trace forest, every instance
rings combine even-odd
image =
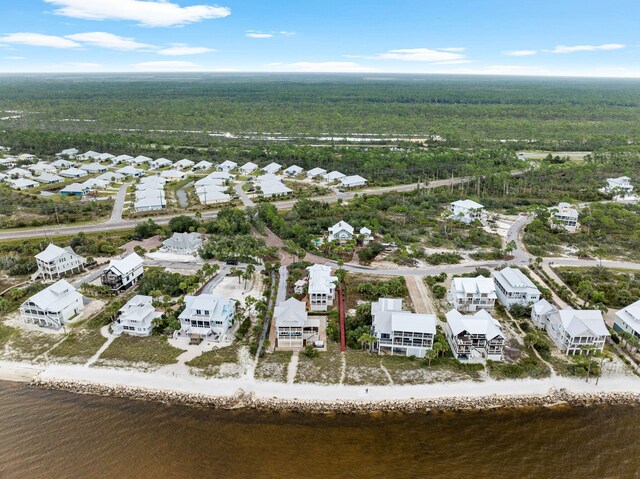
[[[109,138],[112,148],[120,137],[122,144],[139,147],[161,144],[176,147],[215,147],[243,142],[243,136],[275,135],[281,140],[293,137],[297,143],[316,144],[323,141],[317,137],[371,135],[366,144],[390,142],[384,136],[426,143],[442,142],[450,147],[492,147],[500,143],[515,149],[588,150],[635,145],[640,137],[640,91],[637,80],[587,79],[558,79],[432,75],[389,75],[383,80],[361,75],[247,75],[191,73],[187,75],[55,75],[5,76],[0,79],[0,110],[13,112],[3,116],[0,143],[16,147],[29,136],[34,139],[30,144],[59,142],[73,133],[84,140],[77,147],[95,146]]]

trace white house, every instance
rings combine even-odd
[[[231,201],[231,196],[225,193],[227,188],[222,186],[210,185],[205,185],[201,186],[196,186],[196,193],[198,197],[201,204],[206,205],[211,204],[226,203]]]
[[[384,353],[397,354],[408,356],[425,357],[427,351],[433,348],[433,344],[436,331],[436,316],[432,314],[415,314],[402,309],[402,299],[382,298],[371,304],[372,324],[372,335],[376,337],[376,346],[379,354]]]
[[[70,161],[63,159],[59,159],[51,163],[51,167],[52,166],[57,169],[55,170],[62,169],[66,169],[70,167],[74,166],[74,163]]]
[[[531,318],[535,325],[540,329],[545,329],[546,325],[546,316],[551,312],[555,310],[555,307],[549,302],[545,299],[541,299],[541,300],[532,305]]]
[[[567,355],[591,354],[596,351],[602,351],[609,333],[600,310],[576,310],[570,307],[560,310],[554,307],[542,315],[537,314],[539,309],[535,304],[532,310],[532,320],[544,328],[557,347]]]
[[[274,317],[276,329],[276,348],[290,350],[300,349],[319,340],[319,319],[307,316],[306,304],[294,298],[290,298],[285,301],[280,302],[274,309]]]
[[[205,160],[202,160],[194,165],[192,168],[192,171],[207,170],[213,167],[213,163],[210,162]]]
[[[78,154],[78,150],[75,148],[71,148],[69,149],[65,149],[61,151],[62,152],[56,154],[57,157],[66,157],[70,158],[74,157]]]
[[[261,195],[266,198],[270,197],[279,196],[284,196],[289,195],[294,192],[278,179],[274,180],[266,180],[260,181],[260,177],[258,179]]]
[[[195,163],[192,161],[187,159],[183,159],[174,163],[174,167],[181,169],[189,169],[193,167]]]
[[[300,175],[304,170],[304,169],[296,165],[291,165],[283,171],[284,174],[290,177],[294,177]]]
[[[62,177],[55,174],[49,173],[43,173],[38,176],[33,178],[35,179],[34,180],[40,183],[47,184],[53,184],[60,183],[66,181]]]
[[[126,177],[122,174],[117,172],[106,172],[96,177],[96,179],[104,181],[108,182],[106,183],[118,182],[124,179]]]
[[[185,308],[179,316],[181,323],[181,333],[189,336],[198,335],[206,337],[210,337],[215,340],[223,340],[233,320],[235,313],[236,304],[234,300],[208,294],[202,294],[198,296],[193,296],[189,295],[185,296]]]
[[[250,174],[255,171],[258,167],[258,165],[252,162],[247,162],[239,168],[240,173],[246,175]]]
[[[277,163],[273,162],[262,168],[262,169],[264,173],[269,174],[276,174],[282,167],[283,166]]]
[[[601,191],[607,193],[616,195],[616,197],[625,198],[623,197],[631,196],[634,188],[630,183],[631,178],[624,176],[617,178],[607,178],[607,185]]]
[[[578,230],[580,225],[578,221],[579,217],[579,212],[568,203],[560,202],[558,207],[551,210],[552,214],[550,221],[552,226],[560,226],[572,233]]]
[[[167,179],[160,176],[148,176],[146,177],[142,177],[139,182],[137,186],[138,189],[144,189],[148,188],[152,185],[161,190],[168,181]]]
[[[61,176],[68,178],[78,178],[83,177],[88,175],[87,171],[86,171],[82,169],[72,167],[68,169],[60,171],[58,174]]]
[[[138,169],[131,166],[126,166],[115,171],[118,173],[125,176],[126,177],[134,178],[135,177],[141,177],[145,174],[144,170]]]
[[[151,335],[153,327],[154,320],[162,316],[161,312],[156,311],[152,304],[152,296],[136,295],[126,303],[117,313],[116,318],[112,326],[114,335],[126,334],[145,337]]]
[[[178,170],[166,170],[161,173],[160,176],[167,179],[172,180],[180,180],[185,178],[186,174],[185,172]]]
[[[131,156],[126,154],[122,154],[112,158],[112,164],[116,165],[122,163],[126,163],[128,164],[131,160],[135,159]]]
[[[307,172],[307,178],[314,178],[318,176],[324,176],[327,172],[326,170],[322,168],[317,167],[312,169]]]
[[[477,220],[482,221],[486,218],[486,214],[484,210],[484,206],[472,200],[467,199],[465,200],[459,200],[451,203],[450,205],[451,213],[450,218],[458,220],[463,222],[469,224]]]
[[[541,299],[541,293],[535,285],[520,269],[508,267],[492,273],[496,289],[496,294],[498,299],[506,308],[510,308],[513,304],[520,304],[526,306],[531,305],[537,302]]]
[[[20,306],[20,314],[22,319],[28,323],[36,324],[42,327],[60,328],[84,309],[83,296],[76,289],[65,280],[62,279],[58,281],[32,296]]]
[[[10,187],[17,190],[22,190],[34,188],[39,186],[38,182],[25,178],[17,178],[19,179],[9,180]]]
[[[218,165],[217,168],[218,171],[230,172],[238,166],[237,163],[229,160],[225,160],[225,161]]]
[[[134,202],[134,208],[136,212],[157,210],[166,208],[167,204],[164,196],[164,192],[161,191],[158,195],[150,195],[142,197]]]
[[[38,275],[45,279],[50,279],[57,278],[69,272],[78,272],[83,270],[86,262],[85,258],[75,253],[70,246],[63,248],[51,243],[41,252],[35,255],[38,270]]]
[[[131,166],[137,166],[145,164],[150,164],[151,161],[153,161],[152,158],[144,156],[145,155],[140,155],[136,157],[128,160],[127,164]]]
[[[367,180],[361,176],[357,175],[352,175],[350,176],[346,176],[339,179],[341,186],[345,188],[351,188],[363,186],[367,185]]]
[[[104,269],[101,278],[101,284],[108,287],[115,292],[123,291],[129,288],[138,282],[143,273],[143,259],[137,253],[133,252],[124,258],[110,261],[108,267]]]
[[[32,176],[31,172],[27,170],[22,168],[17,167],[8,170],[4,173],[10,178],[21,178],[30,177]]]
[[[165,158],[160,158],[158,159],[152,160],[149,164],[152,169],[157,169],[165,167],[172,166],[173,162]]]
[[[27,166],[27,169],[34,173],[35,174],[50,173],[54,173],[58,170],[54,166],[45,162],[39,162],[36,164]]]
[[[366,227],[362,227],[359,231],[359,234],[360,238],[365,246],[369,244],[374,238],[370,229]]]
[[[474,312],[482,309],[489,310],[493,309],[497,295],[493,279],[478,276],[474,278],[469,278],[463,277],[453,278],[450,289],[448,293],[448,300],[453,305],[456,310],[464,312]]]
[[[183,255],[197,255],[199,250],[202,246],[203,242],[202,235],[198,233],[177,233],[177,232],[163,242],[162,251]]]
[[[505,336],[501,329],[499,322],[492,317],[487,311],[481,310],[472,315],[463,315],[456,310],[452,310],[445,314],[447,320],[443,326],[446,337],[454,357],[459,360],[472,362],[486,360],[501,361],[503,357],[503,351],[505,340]]]
[[[338,171],[335,171],[335,170],[330,172],[323,175],[322,176],[325,181],[329,182],[333,182],[345,177],[346,175]]]
[[[348,241],[352,239],[354,234],[354,228],[343,220],[328,228],[328,241],[337,241],[341,243]]]
[[[90,178],[81,184],[83,188],[87,188],[91,190],[105,189],[109,186],[110,182],[106,180],[97,178]]]
[[[640,300],[616,312],[613,327],[616,332],[622,332],[627,333],[637,338],[640,338]]]
[[[96,159],[99,157],[100,153],[90,150],[86,152],[78,155],[76,155],[78,159],[83,160],[91,160]]]
[[[99,163],[89,163],[91,164],[84,165],[80,165],[78,168],[92,174],[99,173],[103,173],[107,171],[108,169],[107,167]]]
[[[115,159],[115,155],[106,152],[98,155],[98,156],[96,159],[99,161],[109,161],[113,160],[114,157]]]
[[[75,182],[65,186],[65,187],[60,190],[60,194],[64,196],[82,196],[88,193],[91,188],[87,185]]]
[[[328,307],[332,305],[335,297],[335,292],[337,277],[331,275],[331,268],[328,266],[316,264],[307,268],[309,275],[308,295],[310,308],[311,312],[320,311],[327,311]]]

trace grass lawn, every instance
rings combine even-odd
[[[169,345],[164,337],[158,336],[152,336],[143,338],[126,335],[122,335],[114,340],[111,344],[102,354],[99,361],[120,361],[132,363],[147,363],[157,365],[173,364],[177,361],[176,357],[185,351]]]
[[[292,356],[292,352],[288,351],[276,351],[271,353],[265,353],[264,357],[260,359],[255,371],[255,377],[260,380],[270,381],[285,382],[287,381],[287,376],[288,366]]]
[[[98,329],[88,330],[84,329],[79,331],[70,333],[65,340],[49,351],[48,356],[52,359],[57,359],[74,363],[83,363],[96,353],[106,340],[102,335]]]
[[[8,341],[17,333],[17,329],[5,325],[1,323],[0,324],[0,348],[3,348]]]
[[[318,357],[314,358],[309,358],[304,355],[300,355],[297,373],[295,380],[296,383],[313,383],[336,384],[340,382],[342,365],[340,352],[338,345],[328,340],[326,352],[320,352]]]
[[[214,349],[206,352],[186,363],[189,366],[198,370],[198,372],[207,376],[226,377],[238,377],[242,370],[239,364],[240,359],[239,356],[240,350],[247,347],[241,343],[236,343],[227,347]]]
[[[503,379],[519,379],[530,378],[537,379],[547,377],[550,375],[549,367],[541,361],[533,354],[523,351],[523,353],[517,362],[499,362],[487,361],[487,368],[492,378],[500,380]]]
[[[376,354],[372,354],[367,351],[351,350],[345,351],[346,361],[346,365],[345,384],[358,385],[385,385],[390,384],[389,378],[382,368],[381,365],[383,357]]]
[[[63,339],[63,336],[50,334],[45,334],[36,332],[16,331],[9,341],[9,357],[14,360],[26,360],[33,359],[52,348],[56,343]]]

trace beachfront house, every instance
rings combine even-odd
[[[637,338],[640,338],[640,299],[634,303],[616,312],[613,327],[614,330],[619,333],[627,333]]]
[[[493,280],[482,276],[478,276],[474,278],[465,278],[463,277],[453,278],[448,294],[448,301],[457,310],[463,312],[474,312],[482,309],[486,310],[490,310],[494,308],[496,297],[496,288]]]
[[[327,172],[324,168],[315,167],[307,172],[307,178],[311,179],[316,177],[325,175]]]
[[[567,355],[592,354],[596,351],[602,351],[609,333],[600,310],[576,310],[570,307],[560,310],[553,306],[543,314],[539,314],[541,309],[534,305],[532,309],[532,319],[536,325],[544,328],[557,347]]]
[[[341,220],[341,221],[332,226],[328,230],[328,242],[337,241],[340,243],[344,243],[351,240],[354,234],[354,228],[349,224]]]
[[[33,295],[20,306],[20,315],[23,320],[28,323],[35,324],[41,327],[47,327],[59,329],[64,324],[68,322],[83,310],[84,306],[83,297],[74,287],[65,280],[62,279]]]
[[[305,303],[294,298],[290,298],[285,301],[280,302],[274,309],[274,315],[276,330],[276,349],[292,350],[301,349],[308,345],[312,344],[319,339],[319,318],[308,317]]]
[[[492,274],[496,290],[496,294],[499,301],[508,309],[514,304],[518,304],[528,306],[538,302],[541,298],[541,293],[535,285],[520,269],[508,267],[493,273]]]
[[[308,297],[309,301],[310,311],[314,312],[319,311],[327,311],[328,307],[333,305],[336,285],[338,278],[331,275],[331,268],[328,266],[316,264],[307,268],[309,275]]]
[[[203,243],[202,234],[194,232],[190,233],[178,233],[176,232],[169,238],[164,241],[160,251],[176,254],[183,255],[196,256]]]
[[[289,177],[294,177],[300,175],[304,170],[304,169],[296,165],[291,165],[284,170],[283,173]]]
[[[143,259],[137,253],[133,252],[124,258],[110,261],[109,265],[104,269],[101,278],[101,284],[108,287],[114,292],[118,293],[128,289],[139,281],[143,274]]]
[[[446,338],[454,357],[460,361],[466,361],[473,362],[486,360],[501,361],[503,357],[503,351],[505,340],[505,336],[501,329],[499,322],[492,317],[486,310],[480,310],[472,315],[464,315],[456,310],[452,310],[446,313],[446,321],[443,326]]]
[[[425,357],[427,351],[433,348],[434,339],[436,332],[436,316],[432,314],[417,314],[403,310],[401,298],[382,298],[375,302],[371,303],[372,327],[372,335],[376,337],[376,347],[378,354],[385,353],[393,355],[415,356],[421,358]]]
[[[63,248],[51,243],[41,252],[35,255],[38,270],[38,276],[44,279],[50,279],[59,278],[63,275],[70,273],[76,273],[83,270],[86,262],[85,258],[75,253],[70,246]]]
[[[244,175],[246,175],[250,174],[255,171],[258,167],[258,165],[252,162],[247,162],[239,168],[239,172]]]
[[[469,224],[477,220],[482,222],[486,218],[486,214],[484,210],[484,206],[470,199],[460,200],[451,203],[450,206],[451,213],[450,218]]]
[[[229,172],[233,170],[238,166],[237,163],[229,160],[225,160],[225,161],[218,165],[217,168],[218,171]]]
[[[114,335],[126,334],[145,337],[151,335],[153,328],[153,324],[154,320],[161,317],[162,313],[158,311],[152,306],[152,296],[136,295],[126,303],[117,313],[116,318],[112,326]]]
[[[578,221],[579,217],[579,212],[568,203],[561,202],[556,208],[551,209],[552,214],[550,218],[550,223],[552,227],[560,226],[569,232],[572,233],[578,230],[580,225]]]
[[[197,335],[215,340],[223,340],[232,322],[235,313],[236,301],[222,297],[209,294],[202,294],[198,296],[193,296],[189,295],[185,296],[185,308],[179,316],[181,323],[181,334],[189,336]]]
[[[352,188],[364,186],[367,184],[367,180],[359,175],[352,175],[350,176],[346,176],[339,179],[341,187],[346,188]]]

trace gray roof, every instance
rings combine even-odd
[[[202,244],[202,236],[198,233],[174,233],[171,237],[164,241],[163,242],[163,246],[167,248],[184,249],[193,250],[197,250]]]

